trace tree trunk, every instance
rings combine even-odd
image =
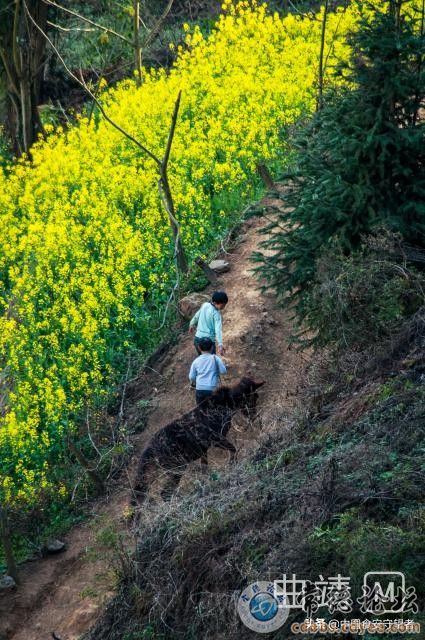
[[[179,270],[183,273],[187,273],[188,269],[188,265],[180,234],[180,226],[175,216],[175,209],[166,168],[162,168],[160,174],[160,190],[164,205],[168,215],[171,228],[175,244],[174,256]]]
[[[6,560],[7,574],[13,578],[18,585],[19,582],[18,571],[13,552],[10,529],[6,509],[0,505],[0,541],[3,547],[5,558]]]
[[[267,166],[263,163],[258,163],[256,169],[258,174],[262,180],[264,185],[268,190],[272,190],[275,188],[275,184],[269,170],[268,170]]]
[[[17,154],[28,151],[42,129],[37,107],[40,99],[46,44],[45,38],[31,22],[27,16],[25,6],[22,0],[15,0],[4,9],[3,23],[1,29],[0,54],[2,64],[4,69],[10,106],[9,111],[17,115],[8,124],[8,131],[11,137],[14,150]],[[30,14],[44,32],[47,26],[47,5],[39,0],[26,0],[26,5]]]
[[[321,41],[319,59],[318,83],[317,112],[323,107],[323,96],[324,74],[324,52],[326,36],[326,32],[327,20],[328,12],[329,0],[326,0],[324,6],[324,12],[322,24]]]
[[[217,284],[218,280],[217,273],[209,267],[209,265],[201,258],[199,257],[195,259],[195,264],[196,264],[201,268],[209,282],[213,285],[215,286]]]
[[[422,104],[421,87],[421,79],[424,54],[423,56],[423,50],[417,54],[417,88],[415,94],[415,103],[416,107],[413,116],[413,124],[415,124],[419,121],[420,117],[420,112]],[[422,0],[421,16],[420,27],[420,34],[423,39],[425,32],[425,0]]]
[[[173,141],[175,132],[182,94],[180,89],[174,108],[168,137],[167,146],[162,161],[160,161],[158,167],[160,175],[159,185],[159,189],[169,220],[175,243],[174,255],[178,270],[183,273],[188,273],[188,265],[183,245],[181,239],[179,222],[176,218],[174,202],[171,189],[168,178],[168,165]]]
[[[138,0],[134,0],[134,5],[133,9],[134,13],[134,43],[135,65],[135,70],[137,73],[137,81],[139,87],[142,83],[142,53],[140,41],[140,3]]]

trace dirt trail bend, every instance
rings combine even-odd
[[[22,584],[19,591],[0,597],[0,640],[50,640],[53,632],[62,640],[76,640],[93,625],[105,602],[113,593],[115,580],[110,557],[97,536],[105,522],[119,527],[128,498],[128,480],[124,473],[122,478],[106,497],[93,505],[93,518],[83,525],[74,527],[66,537],[67,551],[59,556],[28,563],[22,569]],[[267,224],[265,218],[252,218],[243,225],[239,236],[230,250],[221,256],[231,263],[231,270],[222,276],[222,288],[228,292],[229,302],[223,314],[223,331],[228,372],[224,383],[232,383],[245,374],[267,381],[267,394],[263,390],[260,402],[262,430],[267,429],[267,419],[272,420],[275,409],[292,411],[305,366],[305,357],[287,347],[286,339],[291,329],[290,312],[275,309],[274,298],[259,291],[257,281],[252,272],[250,257],[262,238],[258,231]],[[147,428],[136,436],[136,452],[128,473],[133,478],[137,459],[152,434],[169,421],[194,405],[194,394],[188,383],[188,371],[195,354],[191,336],[184,334],[162,363],[158,373],[152,372],[149,384],[131,399],[126,407],[127,416],[134,416],[141,398],[146,398],[147,389],[154,399],[155,407],[149,417]],[[261,427],[236,421],[228,437],[235,443],[241,459],[256,444],[261,434]],[[227,465],[227,453],[215,450],[209,458],[211,467]],[[279,205],[281,201],[262,200],[263,205]]]

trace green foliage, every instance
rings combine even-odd
[[[409,580],[418,586],[425,566],[420,559],[421,550],[425,540],[425,510],[418,510],[412,524],[401,520],[400,525],[393,525],[386,522],[378,523],[365,519],[356,507],[337,515],[332,523],[315,528],[309,537],[312,547],[312,552],[317,556],[331,558],[336,570],[340,570],[342,566],[355,581],[361,581],[363,575],[369,571],[387,571],[395,567],[409,576]]]
[[[258,567],[262,565],[269,551],[269,547],[268,544],[259,544],[255,540],[245,545],[242,551],[242,555],[243,561],[255,567]]]
[[[41,548],[49,539],[62,537],[74,526],[84,521],[86,517],[85,513],[77,512],[74,504],[65,505],[58,502],[51,502],[43,508],[35,510],[30,514],[31,519],[23,517],[23,514],[12,514],[14,527],[11,538],[16,562],[21,564],[29,559],[40,557]],[[0,576],[7,570],[3,547],[0,543]]]
[[[162,633],[158,632],[155,626],[150,624],[145,625],[141,625],[136,623],[131,631],[126,632],[122,637],[122,640],[165,640],[165,637]]]
[[[72,69],[80,68],[96,70],[101,72],[106,69],[110,70],[118,65],[125,64],[126,73],[130,69],[133,58],[131,46],[115,36],[96,28],[76,17],[58,10],[55,22],[64,27],[66,31],[59,31],[60,45],[61,51],[66,52],[67,61]],[[106,28],[112,29],[131,40],[133,22],[130,3],[100,3],[74,2],[68,4],[68,8]],[[60,64],[53,61],[58,67],[57,72],[60,68]]]
[[[307,291],[303,301],[304,323],[310,331],[310,338],[300,340],[322,346],[331,344],[337,348],[366,348],[378,341],[394,334],[403,320],[417,311],[425,302],[425,275],[411,266],[406,266],[406,257],[399,237],[388,234],[367,238],[366,244],[360,252],[347,257],[340,253],[336,255],[330,250],[322,255],[319,261],[315,283]],[[416,257],[421,256],[422,252],[416,252]],[[315,332],[311,338],[311,331]]]
[[[263,242],[267,255],[257,254],[256,258],[261,264],[257,269],[281,300],[288,296],[296,302],[301,319],[305,313],[306,293],[317,280],[317,262],[323,252],[349,253],[360,246],[362,236],[383,225],[400,233],[409,242],[425,245],[425,166],[424,121],[420,117],[420,109],[425,97],[425,52],[424,17],[403,0],[392,0],[386,10],[363,2],[361,28],[351,37],[352,53],[349,63],[340,65],[339,72],[348,84],[328,94],[324,108],[296,134],[294,143],[297,153],[293,169],[287,176],[288,186],[285,200],[288,207],[266,230],[272,236]]]
[[[11,160],[11,156],[7,144],[7,139],[3,128],[0,124],[0,169],[5,168]]]

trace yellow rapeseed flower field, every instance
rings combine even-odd
[[[13,504],[33,504],[52,487],[52,468],[63,452],[65,434],[73,432],[85,406],[106,390],[117,365],[131,349],[148,349],[152,339],[152,319],[144,301],[146,294],[159,303],[165,299],[174,280],[173,240],[159,199],[155,164],[97,113],[91,120],[84,116],[70,130],[53,129],[47,139],[34,145],[31,162],[24,158],[0,174],[0,206],[3,232],[0,250],[0,347],[2,388],[0,428],[0,499]],[[189,31],[171,72],[145,70],[145,82],[139,89],[131,79],[102,92],[102,101],[109,115],[156,154],[163,154],[173,108],[178,92],[182,90],[182,102],[168,171],[188,258],[206,254],[237,215],[238,207],[253,194],[256,164],[260,161],[285,162],[285,132],[301,115],[310,113],[315,105],[321,25],[320,14],[313,19],[270,14],[266,6],[245,0],[236,4],[225,0],[221,17],[209,37],[204,37],[199,28]],[[326,59],[328,78],[335,60],[348,55],[344,37],[357,20],[354,7],[328,16]]]

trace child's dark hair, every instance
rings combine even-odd
[[[212,298],[212,302],[214,302],[218,304],[227,304],[228,300],[228,298],[227,294],[223,291],[217,291],[213,293]]]
[[[210,351],[213,347],[213,342],[210,338],[206,337],[205,337],[201,339],[200,340],[198,344],[198,345],[201,351],[206,352]]]

